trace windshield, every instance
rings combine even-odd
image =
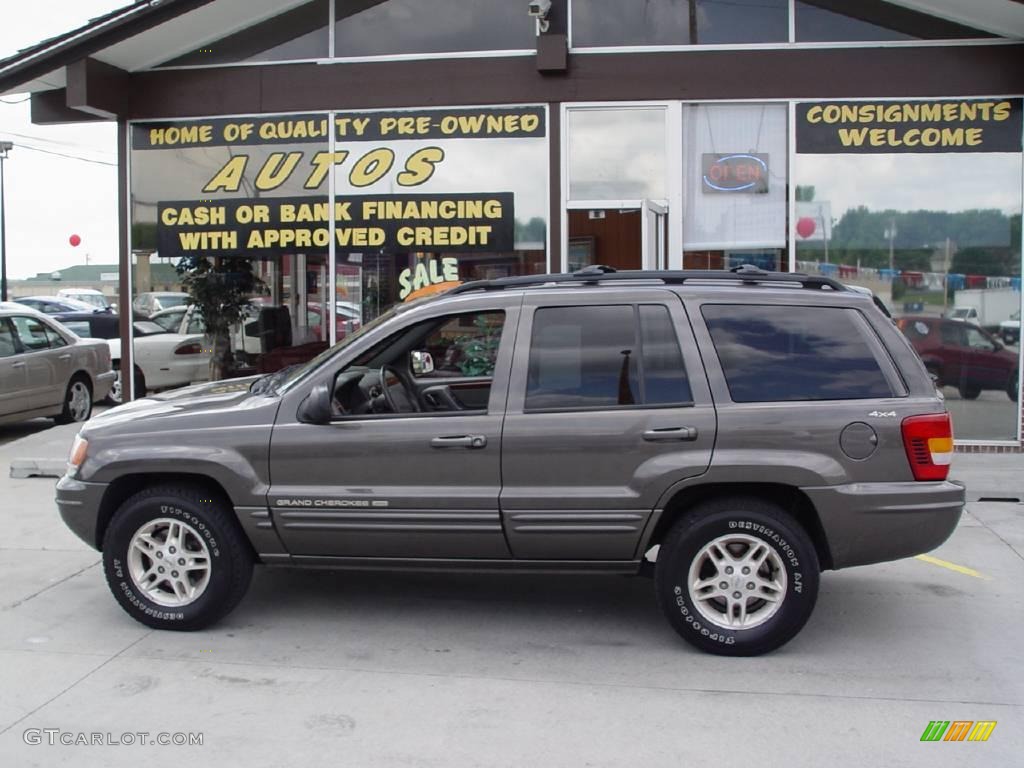
[[[163,309],[181,306],[185,306],[190,298],[185,294],[161,294],[157,296],[157,300]]]
[[[964,319],[969,318],[971,310],[966,308],[958,308],[960,309],[955,309],[951,312],[950,317],[957,319]]]

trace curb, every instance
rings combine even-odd
[[[67,465],[65,461],[48,459],[17,459],[11,461],[9,476],[13,478],[47,477],[58,478],[64,475]]]

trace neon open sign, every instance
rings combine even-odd
[[[705,192],[716,193],[768,193],[768,153],[732,153],[728,154],[704,153],[702,157],[702,186]]]

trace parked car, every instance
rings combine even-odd
[[[209,351],[203,341],[202,333],[171,333],[155,322],[135,320],[133,324],[133,334],[135,342],[134,391],[136,398],[145,397],[148,390],[162,390],[207,380],[209,376]],[[119,319],[115,314],[94,313],[62,313],[53,317],[78,335],[107,340],[116,377],[107,396],[107,401],[116,405],[123,401],[120,362],[122,354]]]
[[[0,307],[0,423],[39,417],[53,417],[59,424],[86,420],[90,417],[94,401],[105,398],[115,378],[111,369],[109,351],[105,343],[90,339],[83,339],[43,314],[17,303],[5,302]]]
[[[114,311],[113,307],[105,295],[100,291],[95,289],[81,288],[67,288],[58,290],[57,295],[58,298],[68,298],[83,302],[101,310]]]
[[[1006,345],[1015,345],[1019,344],[1021,335],[1021,314],[1019,310],[1011,315],[1010,319],[1002,321],[999,328],[999,334]]]
[[[170,307],[166,309],[159,310],[147,318],[169,331],[178,332],[181,325],[182,319],[191,305],[183,304],[178,306]],[[144,319],[144,316],[140,315],[136,319]]]
[[[148,627],[200,630],[232,611],[246,592],[254,563],[336,568],[654,574],[654,590],[669,623],[686,641],[715,654],[750,655],[771,651],[795,636],[813,611],[821,571],[907,557],[938,547],[957,527],[965,489],[946,480],[953,449],[951,420],[920,360],[890,320],[865,296],[827,278],[744,269],[737,273],[673,272],[620,273],[590,266],[576,274],[518,277],[463,284],[437,296],[397,306],[306,364],[259,377],[198,385],[115,408],[80,430],[55,498],[63,519],[87,544],[102,551],[107,584],[124,610]],[[909,631],[893,609],[885,632]]]
[[[928,371],[935,376],[937,385],[957,387],[962,398],[969,400],[976,399],[984,390],[998,390],[1006,392],[1010,399],[1016,402],[1019,396],[1018,355],[1008,350],[996,339],[978,326],[965,320],[924,316],[903,316],[896,321],[923,360]]]
[[[33,296],[14,299],[14,303],[23,305],[48,315],[53,315],[71,312],[95,312],[99,309],[92,305],[74,298],[45,296]]]
[[[187,293],[175,292],[143,292],[136,295],[132,303],[133,312],[150,318],[158,311],[172,307],[185,306],[189,303],[189,297]]]
[[[211,351],[202,334],[171,333],[152,321],[133,321],[134,347],[134,398],[143,398],[150,391],[161,391],[208,380]],[[123,401],[123,384],[120,371],[120,363],[123,347],[121,338],[108,339],[111,358],[118,375],[108,398],[117,405]]]

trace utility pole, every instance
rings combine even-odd
[[[885,231],[885,237],[887,237],[889,241],[889,270],[894,273],[894,242],[897,232],[895,223],[895,219],[894,217],[890,219],[889,227]]]
[[[8,153],[13,147],[13,142],[0,141],[0,301],[7,301],[8,297],[7,278],[7,260],[5,218],[5,195],[6,185],[4,181],[4,162]]]

